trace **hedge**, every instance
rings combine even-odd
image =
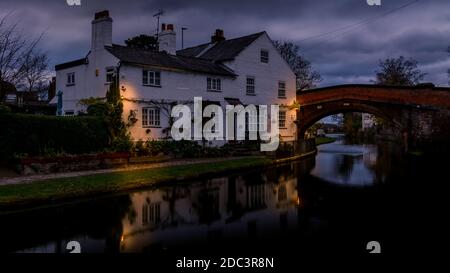
[[[102,151],[106,149],[110,141],[106,124],[101,118],[84,116],[82,117],[67,117],[45,116],[32,115],[9,113],[2,113],[0,117],[0,162],[4,163],[11,160],[15,156],[25,154],[31,156],[43,156],[61,153],[78,154]]]

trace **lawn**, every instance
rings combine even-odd
[[[68,178],[63,178],[39,181],[27,184],[0,186],[0,206],[7,206],[17,204],[26,204],[36,202],[41,202],[90,196],[140,188],[147,187],[159,182],[171,181],[223,173],[230,171],[267,165],[273,162],[269,159],[263,158],[244,158],[218,162],[173,166],[157,168],[99,174]]]
[[[316,146],[318,146],[324,144],[335,142],[336,140],[335,138],[325,137],[317,137],[315,138]]]

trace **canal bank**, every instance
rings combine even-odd
[[[76,201],[80,199],[87,199],[103,195],[116,194],[128,191],[141,189],[166,183],[202,179],[219,175],[223,175],[239,171],[263,169],[267,167],[290,162],[315,155],[316,150],[299,155],[281,159],[275,159],[262,156],[254,156],[223,158],[197,159],[171,162],[118,170],[113,169],[49,175],[43,175],[5,179],[0,184],[0,208],[5,211],[36,206],[44,206],[53,205],[63,202]]]
[[[146,188],[97,196],[93,198],[77,198],[73,201],[63,203],[48,201],[48,207],[35,207],[0,214],[0,233],[8,235],[0,247],[0,252],[41,253],[65,253],[67,242],[79,241],[83,253],[117,253],[122,252],[147,253],[149,257],[157,257],[158,253],[172,253],[179,256],[194,255],[203,256],[226,252],[244,256],[261,254],[265,257],[287,257],[291,260],[300,253],[336,253],[336,248],[341,253],[349,254],[366,253],[366,243],[373,240],[381,241],[383,252],[404,251],[409,242],[416,244],[417,240],[408,241],[428,227],[432,227],[438,218],[433,204],[426,201],[436,199],[433,193],[436,185],[446,181],[436,181],[435,167],[418,162],[412,164],[398,152],[395,145],[350,145],[335,143],[319,146],[317,155],[285,164],[279,164],[224,172],[224,174],[167,183],[158,183]],[[198,169],[211,169],[211,165],[198,165]],[[297,250],[293,253],[288,246],[295,245]],[[429,215],[433,217],[423,219],[417,216]],[[256,159],[246,158],[248,162]]]

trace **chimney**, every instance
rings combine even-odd
[[[158,36],[158,39],[159,51],[165,51],[169,54],[175,55],[176,53],[176,33],[175,33],[173,24],[162,24],[161,31]]]
[[[109,10],[105,10],[100,12],[95,13],[95,16],[92,22],[92,31],[91,50],[93,51],[102,50],[106,45],[111,46],[112,44],[112,24],[113,20],[109,15]]]
[[[216,29],[215,33],[212,37],[211,35],[211,43],[215,43],[220,42],[225,40],[224,33],[225,32],[221,29]]]

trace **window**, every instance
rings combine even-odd
[[[207,90],[210,91],[221,91],[221,79],[217,78],[207,78]]]
[[[286,83],[283,81],[279,81],[278,84],[278,97],[281,98],[285,98],[286,96]]]
[[[67,73],[67,85],[75,85],[75,73],[73,72],[71,73]]]
[[[106,83],[112,83],[114,79],[115,69],[113,68],[107,68],[106,71]]]
[[[286,111],[279,111],[279,128],[285,128],[286,126]]]
[[[161,86],[161,73],[160,71],[144,70],[143,71],[143,85],[157,86]]]
[[[280,185],[278,189],[278,201],[280,202],[286,200],[287,200],[287,192],[286,185],[284,184],[282,185]]]
[[[142,208],[142,221],[144,225],[148,224],[150,223],[155,224],[159,223],[161,218],[160,215],[160,203],[156,203],[152,204],[144,204]]]
[[[246,93],[252,95],[256,94],[255,93],[255,78],[253,77],[247,77],[246,82]]]
[[[268,63],[269,61],[269,52],[266,50],[261,50],[260,53],[260,61],[263,63]]]
[[[143,127],[156,126],[160,126],[160,109],[156,108],[143,108],[142,111],[142,125]]]
[[[74,110],[68,110],[64,112],[64,115],[67,116],[73,116],[74,114]]]
[[[265,207],[265,184],[257,184],[255,185],[251,185],[247,186],[247,208],[251,209],[262,208],[260,207]]]

